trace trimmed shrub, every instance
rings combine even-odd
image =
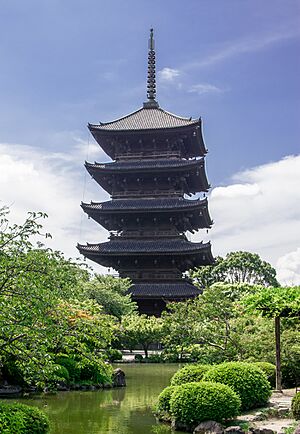
[[[254,362],[253,364],[261,369],[267,376],[267,378],[272,388],[273,387],[274,388],[276,384],[276,367],[272,363],[264,362]]]
[[[171,380],[171,385],[174,386],[192,382],[198,382],[202,380],[204,375],[211,367],[210,365],[203,365],[199,364],[197,365],[189,365],[182,368],[176,372],[173,376]]]
[[[266,404],[271,394],[271,388],[266,375],[262,370],[253,364],[241,362],[227,362],[213,366],[204,376],[204,381],[213,381],[228,385],[240,396],[242,405],[242,410],[245,410],[262,406]]]
[[[156,408],[157,412],[170,412],[170,400],[173,393],[177,386],[168,386],[161,392],[158,398],[158,402]]]
[[[81,366],[80,381],[85,382],[102,385],[102,384],[111,383],[112,379],[112,370],[111,366],[100,361],[98,363],[91,361],[85,360]]]
[[[296,420],[300,420],[300,392],[299,392],[293,397],[291,407],[293,416]]]
[[[173,418],[178,422],[191,425],[196,425],[203,421],[210,420],[221,422],[226,419],[230,419],[236,417],[239,413],[241,401],[238,395],[228,386],[223,384],[203,381],[203,382],[184,384],[176,387],[171,394],[170,405],[170,412]]]
[[[45,434],[49,432],[50,423],[48,417],[42,411],[37,408],[18,403],[0,403],[0,425],[2,434]]]

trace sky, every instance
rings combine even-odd
[[[157,63],[157,100],[162,108],[182,116],[202,117],[205,142],[209,152],[206,158],[207,175],[212,186],[209,196],[210,213],[215,223],[212,230],[199,232],[193,239],[211,240],[214,255],[224,255],[230,251],[241,250],[256,252],[276,267],[280,281],[284,284],[300,284],[300,124],[299,120],[300,70],[300,0],[191,0],[187,1],[105,0],[0,0],[0,203],[10,206],[12,219],[22,221],[29,210],[48,212],[49,217],[44,227],[52,233],[51,247],[62,251],[69,257],[77,257],[76,243],[106,241],[108,233],[85,216],[80,207],[80,201],[101,201],[109,198],[86,174],[83,166],[84,160],[103,162],[109,159],[90,136],[86,124],[109,121],[139,109],[146,98],[147,46],[150,26],[154,28]],[[98,266],[98,272],[106,271]]]

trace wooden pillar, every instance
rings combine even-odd
[[[281,355],[280,334],[280,317],[276,315],[275,320],[275,336],[276,356],[276,391],[281,392],[282,392],[281,377]]]

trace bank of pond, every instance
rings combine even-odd
[[[143,433],[166,434],[175,429],[177,433],[191,432],[203,421],[212,420],[224,427],[234,424],[235,417],[243,411],[259,407],[265,406],[271,394],[274,378],[274,366],[270,364],[257,364],[231,362],[213,366],[203,365],[155,364],[121,364],[121,369],[125,372],[127,386],[93,391],[74,391],[50,393],[23,398],[2,400],[0,404],[0,423],[1,433],[8,434],[81,434],[138,434]],[[300,398],[296,398],[294,408],[295,416],[300,417]]]

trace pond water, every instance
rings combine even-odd
[[[163,388],[169,385],[169,381],[174,372],[179,369],[179,365],[175,364],[120,364],[126,375],[127,387],[123,388],[96,391],[92,392],[61,392],[55,395],[48,395],[31,399],[21,400],[21,402],[37,406],[45,411],[48,415],[52,424],[51,434],[167,434],[171,433],[170,427],[163,424],[157,423],[152,413],[152,407]]]

